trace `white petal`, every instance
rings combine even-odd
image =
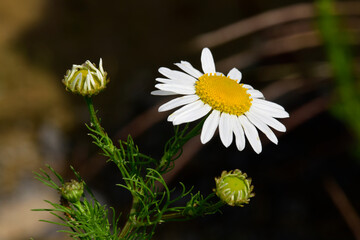
[[[86,77],[85,81],[87,84],[87,88],[89,92],[91,89],[91,83],[92,75],[90,74],[90,70],[88,70],[88,73]]]
[[[71,90],[75,90],[76,86],[76,85],[78,81],[81,82],[82,77],[82,73],[80,72],[75,78],[71,84]]]
[[[96,84],[94,79],[92,75],[91,75],[89,71],[88,77],[89,75],[90,82],[92,87],[95,88]]]
[[[151,95],[165,96],[170,95],[178,95],[178,93],[176,93],[169,91],[155,90],[151,92]]]
[[[157,84],[154,86],[160,90],[174,92],[180,94],[193,94],[195,93],[195,89],[196,88],[185,85],[166,84]]]
[[[231,79],[236,80],[236,82],[240,83],[238,82],[240,82],[242,77],[242,73],[236,68],[234,68],[230,70],[227,76],[228,77]]]
[[[265,114],[260,114],[252,109],[250,109],[251,114],[255,115],[258,119],[264,122],[264,123],[278,131],[283,132],[287,131],[286,130],[286,127],[280,122],[272,117]]]
[[[201,57],[201,61],[202,67],[204,73],[214,73],[216,72],[215,68],[215,64],[211,52],[208,48],[204,48],[202,51]]]
[[[156,78],[156,81],[167,84],[171,85],[175,85],[186,86],[190,88],[193,88],[194,87],[194,83],[187,81],[182,81],[170,79],[164,78]]]
[[[198,80],[193,77],[189,75],[179,71],[173,70],[167,69],[169,68],[161,67],[158,71],[163,75],[171,79],[176,80],[182,82],[187,81],[191,83],[194,83]]]
[[[226,76],[221,72],[215,72],[215,75],[220,76]]]
[[[87,90],[88,88],[87,83],[88,85],[88,80],[87,82],[88,77],[86,77],[83,84],[83,89]],[[77,85],[77,89],[81,89],[81,87],[82,81],[79,81]]]
[[[197,120],[201,118],[210,112],[212,108],[208,105],[201,102],[202,103],[199,107],[191,109],[185,112],[178,116],[173,120],[173,124],[176,125],[178,125],[184,123],[191,122]]]
[[[234,123],[233,131],[235,135],[235,137],[236,145],[239,151],[242,151],[245,147],[245,137],[242,125],[241,124],[239,118],[234,115],[232,115],[233,120],[232,120]]]
[[[96,67],[92,64],[94,63],[91,63],[88,59],[85,63],[93,70],[96,71]]]
[[[84,81],[83,79],[83,74],[81,72],[75,77],[78,78],[79,76],[79,79],[75,88],[76,89],[80,90],[83,84],[83,88],[86,89],[85,82],[86,84],[86,77]]]
[[[257,98],[264,98],[263,94],[259,91],[257,90],[251,89],[253,90],[248,89],[250,90],[247,90],[247,94],[248,93],[252,96],[250,97],[254,99]]]
[[[172,83],[169,81],[173,81],[175,80],[171,80],[166,78],[156,78],[155,80],[162,83]]]
[[[253,99],[253,101],[252,105],[250,109],[254,109],[252,110],[257,112],[257,113],[266,115],[277,118],[285,118],[289,117],[289,114],[284,110],[263,105],[254,102],[255,99]],[[258,98],[257,100],[259,100]]]
[[[73,70],[75,68],[82,68],[82,65],[78,65],[74,64],[72,66]],[[78,70],[80,69],[75,69]]]
[[[245,88],[250,89],[254,89],[251,85],[245,84],[241,85]]]
[[[97,78],[100,80],[100,84],[102,87],[105,83],[105,80],[102,76],[101,72],[97,69],[96,70],[96,74]]]
[[[160,106],[158,110],[160,112],[167,111],[178,107],[181,106],[191,103],[199,99],[200,98],[196,95],[188,95],[186,96],[182,96],[174,99]]]
[[[213,136],[218,126],[220,117],[220,112],[217,110],[213,110],[212,112],[207,118],[204,123],[202,130],[200,139],[201,139],[202,144],[204,144],[208,142]]]
[[[171,122],[178,116],[187,111],[197,107],[200,106],[202,106],[200,105],[204,103],[200,100],[199,100],[197,101],[196,101],[187,105],[186,105],[175,111],[171,114],[168,116],[167,120]]]
[[[181,61],[181,63],[175,63],[176,67],[177,66],[185,72],[196,78],[198,78],[202,76],[204,74],[202,73],[193,67],[190,63],[185,61]]]
[[[285,110],[285,109],[280,105],[273,102],[268,101],[263,99],[258,99],[253,101],[260,105],[263,105],[269,107],[278,109],[286,111]]]
[[[251,145],[255,152],[259,154],[262,150],[262,147],[261,142],[259,138],[258,132],[254,126],[254,125],[250,123],[248,119],[243,115],[242,115],[237,118],[240,120],[242,127],[243,125],[244,131],[246,136],[249,141],[250,145]]]
[[[69,80],[72,79],[73,76],[76,71],[77,70],[72,69],[71,72],[69,69],[67,72],[65,79]]]
[[[87,73],[86,77],[84,81],[84,84],[83,88],[87,90],[90,90],[90,78],[89,80],[90,74],[91,76],[89,69],[88,71],[88,75]],[[78,85],[79,87],[80,90],[80,81]]]
[[[220,138],[225,147],[229,147],[232,142],[233,138],[233,130],[232,132],[233,126],[233,122],[232,122],[229,114],[227,113],[222,113],[220,117],[219,126],[219,132]]]
[[[272,131],[264,122],[260,120],[255,116],[249,112],[245,114],[252,123],[261,131],[267,136],[269,140],[276,144],[278,143],[277,137],[276,136]]]
[[[102,62],[102,58],[100,58],[99,63],[99,69],[102,75],[103,74],[104,76],[104,71]]]

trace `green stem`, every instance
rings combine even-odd
[[[92,98],[87,96],[84,97],[84,98],[88,107],[90,115],[91,124],[94,125],[96,130],[100,132],[101,134],[105,136],[106,135],[102,127],[101,126],[99,121],[96,115],[96,112],[93,105]]]
[[[211,212],[215,210],[221,208],[219,207],[224,207],[222,206],[226,205],[226,203],[222,201],[218,201],[217,203],[209,207],[209,212]]]
[[[78,209],[78,210],[81,214],[86,215],[86,213],[80,201],[78,201],[72,204]]]
[[[182,139],[186,142],[193,137],[199,135],[201,132],[201,130],[206,119],[206,117],[204,117],[188,134],[186,134],[186,136]]]
[[[134,222],[132,220],[132,214],[133,216],[136,212],[136,211],[139,201],[137,197],[133,196],[133,198],[132,207],[130,211],[128,220],[127,221],[121,231],[119,235],[119,239],[120,239],[124,238],[127,234],[131,232],[134,227]]]
[[[93,102],[91,97],[85,96],[85,100],[89,110],[91,123],[99,133],[100,136],[106,136],[108,136],[107,135],[102,127],[101,127],[99,119],[97,117],[96,112],[94,108]],[[132,208],[130,212],[130,216],[127,221],[119,235],[119,239],[122,239],[130,233],[134,227],[134,223],[131,216],[135,214],[137,206],[138,206],[138,200],[137,198],[133,196],[133,199]],[[117,165],[123,176],[130,177],[130,176],[127,170],[122,163],[121,159],[118,159],[117,164]],[[113,147],[111,140],[110,140],[106,137],[104,139],[107,145],[110,145]],[[135,188],[127,181],[125,181],[127,186],[130,188]],[[140,155],[143,157],[145,156]]]
[[[190,216],[192,215],[187,216],[182,214],[182,212],[178,212],[176,213],[164,214],[161,219],[162,220],[174,220],[178,219],[185,218],[184,220],[189,219],[186,217],[198,217],[196,216]],[[216,210],[220,208],[225,205],[227,204],[222,201],[220,201],[209,207],[204,211],[204,215],[207,215],[212,213]]]
[[[166,170],[169,165],[169,163],[173,157],[173,156],[177,154],[179,150],[183,147],[185,143],[195,136],[199,135],[201,132],[202,127],[206,118],[203,118],[197,125],[184,136],[183,136],[188,127],[188,125],[186,125],[184,129],[179,133],[178,131],[175,132],[176,136],[175,134],[174,142],[170,145],[169,149],[166,150],[161,158],[160,163],[158,169],[163,169],[162,173],[167,171]]]

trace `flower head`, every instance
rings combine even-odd
[[[83,194],[84,186],[83,182],[79,182],[73,179],[69,182],[66,182],[60,189],[62,197],[63,197],[67,200],[72,203],[78,202]]]
[[[167,78],[156,78],[159,83],[154,86],[158,89],[152,92],[153,95],[183,95],[166,103],[159,107],[159,112],[171,110],[175,108],[181,107],[168,116],[168,120],[175,125],[191,122],[207,116],[203,126],[200,139],[203,144],[207,143],[213,136],[218,127],[221,140],[225,147],[229,147],[233,140],[233,134],[235,138],[236,145],[239,151],[243,150],[245,146],[245,136],[256,153],[260,153],[262,148],[257,129],[263,132],[273,143],[277,144],[277,138],[269,126],[281,132],[286,132],[285,126],[274,118],[285,118],[290,116],[281,105],[265,100],[263,94],[249,85],[240,83],[242,76],[241,72],[234,67],[226,76],[222,73],[216,72],[215,65],[211,52],[207,47],[202,50],[201,60],[203,73],[193,67],[189,62],[184,61],[174,64],[184,71],[171,70],[163,67],[159,68],[159,72]]]
[[[73,65],[72,69],[67,71],[67,73],[63,80],[67,90],[69,90],[72,92],[77,93],[83,96],[91,96],[97,94],[105,88],[108,81],[106,72],[104,72],[102,64],[102,59],[100,58],[99,64],[99,68],[96,68],[96,65],[87,60],[84,64],[80,65]]]
[[[253,186],[251,184],[251,179],[247,178],[247,174],[240,171],[240,170],[236,169],[228,172],[223,171],[220,178],[215,178],[216,183],[216,187],[215,192],[218,197],[229,205],[232,206],[243,206],[243,204],[247,204],[250,200],[250,198],[254,196],[253,190]]]

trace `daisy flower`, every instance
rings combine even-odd
[[[242,76],[241,72],[235,68],[231,69],[227,76],[216,71],[212,54],[208,48],[203,48],[201,56],[201,62],[203,73],[193,67],[189,62],[184,61],[174,64],[183,71],[172,70],[164,67],[159,68],[159,72],[167,78],[155,78],[159,83],[154,86],[158,89],[152,92],[153,95],[182,95],[160,106],[158,110],[160,112],[166,111],[181,107],[168,116],[168,120],[175,125],[192,122],[206,116],[206,119],[203,125],[200,138],[203,144],[207,143],[214,135],[217,128],[219,128],[220,139],[225,147],[230,146],[233,141],[233,136],[235,136],[235,142],[239,151],[243,150],[245,146],[245,136],[256,153],[260,153],[263,150],[257,129],[264,133],[273,143],[277,144],[278,140],[270,127],[281,132],[286,132],[285,126],[274,118],[286,118],[290,115],[285,111],[283,107],[275,103],[265,100],[263,94],[249,85],[240,83]]]

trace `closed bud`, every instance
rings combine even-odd
[[[60,189],[62,197],[69,201],[69,202],[74,203],[78,202],[83,194],[84,185],[83,182],[79,182],[75,180],[72,179],[70,182],[66,182]]]
[[[108,81],[107,74],[103,69],[101,57],[99,63],[99,68],[96,68],[96,65],[87,60],[84,64],[80,65],[73,65],[72,69],[67,71],[66,75],[63,80],[67,90],[71,91],[71,92],[79,94],[83,96],[91,96],[97,94],[105,88]]]
[[[253,190],[253,186],[251,184],[251,179],[247,178],[247,174],[240,171],[241,170],[235,169],[237,170],[232,170],[228,172],[224,170],[219,178],[215,178],[216,184],[216,189],[214,190],[216,194],[220,199],[226,203],[231,206],[241,206],[241,207],[245,204],[249,203],[250,198],[254,196]]]

